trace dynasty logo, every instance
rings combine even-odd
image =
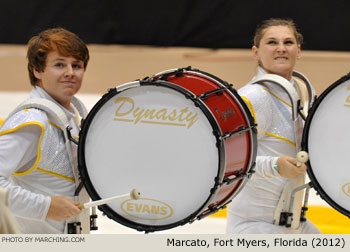
[[[188,107],[185,107],[181,109],[154,108],[147,108],[139,107],[135,105],[135,101],[131,98],[127,97],[115,98],[115,103],[117,107],[114,120],[116,121],[131,122],[135,124],[135,125],[139,123],[156,124],[187,127],[188,129],[194,125],[198,119],[198,114],[190,111]]]
[[[346,101],[344,105],[346,107],[350,107],[350,95],[349,93],[346,99]],[[348,86],[347,89],[347,91],[350,91],[350,86]]]
[[[350,183],[347,183],[342,186],[342,190],[349,198],[350,196]]]

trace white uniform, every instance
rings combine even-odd
[[[14,234],[19,233],[18,225],[17,224],[13,216],[9,210],[7,206],[7,196],[8,194],[7,189],[3,188],[0,187],[0,234]]]
[[[274,167],[279,156],[288,156],[295,157],[297,153],[296,149],[295,138],[294,123],[292,119],[292,111],[290,101],[287,93],[280,87],[271,83],[266,83],[265,85],[255,84],[248,84],[237,91],[245,101],[250,109],[258,125],[258,145],[255,172],[240,192],[229,205],[228,209],[227,226],[227,233],[319,233],[318,229],[309,221],[301,223],[299,229],[295,230],[282,226],[274,225],[274,213],[284,187],[289,179],[281,177]],[[252,81],[267,73],[259,66],[257,74]],[[289,81],[294,85],[294,80]]]
[[[62,195],[74,199],[74,194],[76,186],[76,178],[74,170],[70,161],[61,129],[50,120],[50,115],[41,110],[34,108],[29,108],[18,112],[6,120],[0,129],[0,187],[8,188],[9,196],[9,208],[16,218],[22,233],[62,233],[66,232],[66,221],[59,222],[47,219],[46,217],[51,201],[50,195]],[[73,109],[70,112],[60,105],[42,89],[37,86],[30,93],[30,98],[44,98],[53,102],[59,106],[64,112],[69,120],[70,126],[73,128],[71,132],[73,137],[78,137],[79,132],[79,128],[76,123],[76,113]],[[71,154],[76,165],[76,149]]]

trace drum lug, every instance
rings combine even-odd
[[[199,96],[198,95],[198,99],[201,99],[203,101],[207,100],[209,95],[215,94],[219,95],[223,95],[223,91],[228,89],[226,88],[228,87],[220,87],[220,88],[206,92],[205,92]]]
[[[191,66],[189,66],[185,68],[180,68],[176,70],[170,72],[162,75],[159,79],[164,81],[168,81],[168,77],[175,75],[175,77],[183,77],[184,75],[184,70],[187,71],[188,71],[192,70]],[[157,76],[156,77],[157,79]]]
[[[219,185],[221,186],[226,184],[227,185],[228,185],[238,180],[243,179],[243,178],[249,176],[246,174],[241,170],[240,170],[237,175],[232,175],[223,179],[223,182]]]
[[[239,127],[238,130],[231,132],[224,132],[226,133],[222,136],[220,137],[224,139],[232,137],[233,135],[240,134],[249,130],[251,130],[255,132],[256,130],[257,124],[255,124],[251,126],[245,126],[247,127],[241,126]]]
[[[216,213],[221,210],[226,208],[227,206],[227,204],[224,205],[219,207],[215,206],[217,207],[209,207],[208,211],[196,217],[197,220],[200,220],[208,216]],[[193,219],[192,223],[194,221]]]
[[[248,179],[255,173],[254,167],[255,169],[256,162],[254,162],[251,167],[247,175]]]

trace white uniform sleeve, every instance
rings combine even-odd
[[[51,202],[50,197],[35,193],[13,184],[10,179],[12,174],[18,172],[23,172],[30,168],[34,165],[37,155],[38,144],[41,134],[41,129],[37,126],[33,125],[29,125],[10,133],[1,135],[0,136],[0,187],[8,188],[9,196],[9,207],[13,214],[32,219],[45,219]]]
[[[272,119],[271,116],[273,112],[272,107],[270,96],[263,88],[264,87],[258,84],[252,85],[247,85],[242,88],[238,90],[239,95],[243,98],[251,112],[257,124],[258,136],[258,141],[260,141],[266,136],[265,134],[271,126]],[[274,169],[274,165],[276,164],[278,157],[269,156],[265,156],[259,155],[259,150],[257,155],[256,160],[255,172],[262,177],[266,178],[270,178],[274,176],[280,176],[278,172]]]
[[[266,178],[270,178],[276,176],[280,177],[280,175],[274,168],[274,167],[277,162],[278,157],[266,156],[258,156],[257,155],[256,160],[255,172],[261,176],[262,177]]]

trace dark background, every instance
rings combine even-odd
[[[264,0],[239,0],[115,0],[86,0],[82,1],[66,0],[51,1],[47,0],[0,0],[0,43],[7,44],[26,44],[29,38],[46,28],[60,26],[77,33],[86,43],[167,46],[180,46],[214,48],[250,48],[252,44],[252,39],[256,25],[264,19],[273,17],[292,18],[297,24],[304,37],[305,42],[302,48],[310,50],[350,51],[350,0],[289,1]]]

